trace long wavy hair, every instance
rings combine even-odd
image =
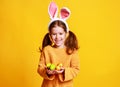
[[[75,34],[71,31],[70,32],[69,30],[68,35],[65,41],[64,45],[66,46],[66,51],[68,55],[69,53],[69,55],[73,53],[74,51],[79,49],[78,45],[78,41]],[[50,34],[49,33],[51,33],[52,28],[56,26],[62,27],[67,35],[67,29],[65,23],[61,22],[63,21],[57,20],[53,22],[52,22],[49,27],[49,29],[48,27],[49,31],[50,32],[46,34],[43,39],[42,48],[41,50],[40,48],[41,52],[43,48],[48,45],[52,45],[52,40],[51,42]]]

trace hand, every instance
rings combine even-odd
[[[48,75],[52,75],[56,74],[55,70],[52,70],[46,69],[46,71]]]
[[[64,72],[65,70],[63,67],[59,70],[55,70],[55,72],[56,74],[60,74]]]

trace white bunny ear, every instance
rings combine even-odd
[[[70,15],[70,10],[68,9],[69,8],[63,7],[60,12],[60,18],[66,20]]]
[[[48,8],[48,12],[50,16],[51,20],[52,19],[57,17],[58,8],[57,5],[53,2],[51,2]]]

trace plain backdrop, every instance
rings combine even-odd
[[[42,79],[37,72],[37,68],[40,55],[39,46],[41,47],[43,37],[48,31],[47,29],[49,21],[50,21],[48,13],[48,6],[51,1],[55,1],[59,9],[65,6],[71,10],[71,16],[67,21],[69,25],[71,31],[75,33],[78,38],[79,43],[80,47],[79,51],[80,59],[80,72],[74,80],[74,87],[120,87],[120,1],[118,0],[0,0],[0,87],[40,87],[41,83],[42,83]]]

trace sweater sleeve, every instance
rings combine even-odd
[[[46,72],[45,59],[45,53],[46,52],[42,51],[38,65],[38,67],[37,71],[41,77],[42,76],[44,79],[52,80],[56,77],[53,75],[48,76]]]
[[[66,67],[64,73],[59,75],[59,77],[62,82],[71,80],[75,77],[76,77],[80,70],[80,64],[78,52],[76,51],[77,52],[73,53],[70,64],[70,67]]]

